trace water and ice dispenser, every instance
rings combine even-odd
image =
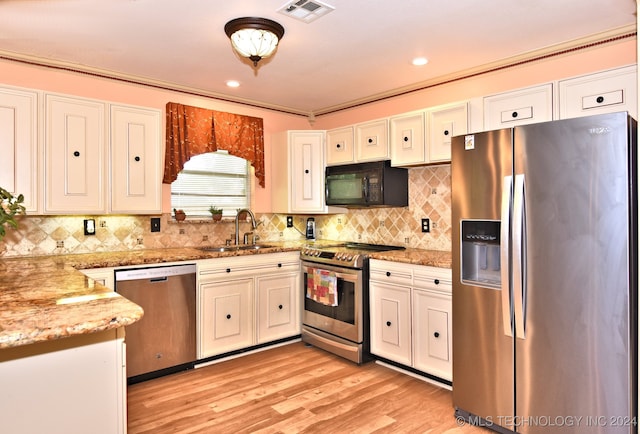
[[[484,220],[461,220],[461,239],[462,251],[461,264],[462,282],[470,285],[494,288],[500,288],[501,282],[500,263],[501,259],[500,252],[500,221]]]

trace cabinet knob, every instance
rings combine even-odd
[[[227,319],[231,319],[231,314],[227,314],[226,317]]]
[[[434,282],[437,286],[440,282],[440,280],[439,279],[435,279]]]
[[[226,270],[227,273],[230,273],[231,271],[230,267],[229,269],[228,267]]]
[[[604,97],[602,96],[598,96],[596,100],[597,103],[603,103],[604,101]]]
[[[409,140],[409,137],[405,136],[404,138],[403,136],[403,141],[406,142],[410,141]]]
[[[444,133],[445,136],[448,136],[449,135],[449,131],[447,130],[445,130]]]
[[[371,138],[369,138],[368,141],[368,143],[373,143],[373,139]]]
[[[305,169],[304,173],[307,174],[309,173],[309,170],[307,169]]]
[[[435,338],[438,338],[440,336],[439,332],[435,332],[434,335]]]
[[[515,110],[512,114],[512,118],[517,118],[518,116],[518,112],[516,111]]]
[[[79,157],[80,156],[80,152],[78,151],[74,151],[73,155],[76,157]]]
[[[281,310],[283,309],[283,305],[281,304],[277,307]]]
[[[336,144],[336,148],[339,148],[337,149],[341,148],[341,144],[337,143],[339,144]]]
[[[280,264],[279,262],[277,265],[278,268],[281,268],[282,266],[281,262]]]
[[[389,321],[387,321],[386,324],[389,328],[391,326],[391,322]]]
[[[391,273],[387,271],[386,274],[387,277],[390,277],[391,275]]]
[[[137,156],[133,159],[137,162],[138,162],[142,159],[138,156]]]

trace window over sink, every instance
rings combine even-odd
[[[226,151],[219,151],[201,154],[194,156],[184,164],[183,170],[179,173],[177,178],[171,185],[171,209],[182,209],[189,218],[211,218],[209,208],[213,206],[223,210],[223,217],[235,217],[238,209],[249,208],[250,204],[251,182],[253,169],[247,160],[231,155]]]

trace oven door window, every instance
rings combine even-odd
[[[307,284],[308,274],[305,268],[304,277],[304,290],[305,310],[311,312],[343,322],[351,324],[355,324],[355,318],[356,312],[355,303],[355,296],[356,286],[354,282],[340,277],[337,278],[337,284],[338,306],[332,306],[317,302],[311,299],[306,296],[307,290]]]

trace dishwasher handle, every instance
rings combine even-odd
[[[115,270],[115,281],[146,280],[151,280],[152,282],[161,281],[166,281],[168,277],[190,274],[196,274],[196,264],[185,264],[187,265],[163,266]]]

